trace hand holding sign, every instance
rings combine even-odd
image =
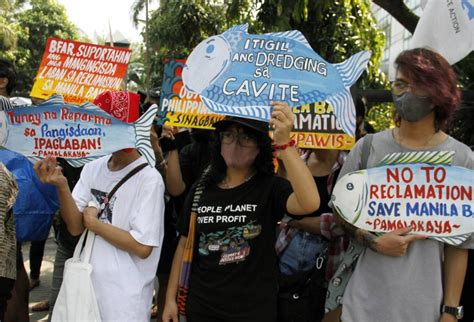
[[[412,230],[412,228],[408,227],[406,228],[402,228],[380,236],[375,239],[375,247],[376,251],[382,254],[389,256],[404,256],[411,242],[417,240],[426,239],[426,236],[418,235],[408,235]]]
[[[270,122],[270,126],[274,128],[273,135],[273,139],[274,143],[278,145],[287,144],[290,140],[290,133],[293,127],[294,121],[294,116],[290,108],[287,103],[281,102],[272,102],[272,110]]]
[[[473,170],[455,166],[448,166],[454,156],[454,152],[449,151],[417,152],[396,153],[387,155],[378,167],[351,172],[339,179],[333,191],[332,202],[335,209],[346,221],[359,228],[369,231],[386,233],[396,231],[400,234],[402,228],[410,228],[414,234],[427,236],[432,239],[452,245],[459,245],[469,238],[474,231],[473,178]],[[399,243],[411,242],[415,237],[405,236]]]

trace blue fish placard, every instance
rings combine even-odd
[[[468,239],[474,231],[474,206],[473,199],[474,171],[463,167],[445,165],[452,161],[454,152],[442,151],[438,152],[422,152],[398,153],[390,155],[383,160],[382,166],[348,173],[336,183],[332,197],[332,203],[334,208],[340,216],[353,225],[362,229],[379,233],[384,233],[403,228],[412,227],[412,233],[422,235],[452,245],[459,245]],[[418,163],[406,163],[410,161]]]
[[[146,159],[151,166],[155,166],[155,156],[150,143],[150,129],[157,112],[157,105],[153,106],[133,124],[120,121],[91,103],[86,103],[80,106],[64,103],[63,97],[56,95],[38,105],[32,106],[20,106],[14,107],[7,104],[1,104],[3,108],[0,112],[0,146],[23,155],[34,161],[50,156],[64,158],[73,166],[78,167],[99,157],[127,148],[136,148]]]
[[[313,50],[302,33],[296,30],[283,32],[263,34],[248,34],[247,29],[248,25],[238,25],[219,35],[208,38],[199,44],[189,56],[183,69],[182,78],[186,90],[199,95],[207,107],[215,113],[245,117],[265,121],[270,119],[271,110],[270,101],[284,101],[293,107],[318,102],[326,102],[333,106],[336,119],[346,134],[354,136],[355,130],[355,109],[349,88],[359,77],[366,67],[371,55],[370,51],[362,51],[352,56],[347,60],[338,64],[328,63]]]

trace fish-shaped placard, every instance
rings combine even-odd
[[[246,25],[239,25],[232,28],[219,35],[208,38],[199,44],[192,52],[188,58],[182,74],[183,82],[187,91],[200,95],[206,106],[215,113],[245,117],[265,121],[269,120],[271,112],[270,101],[285,101],[291,106],[300,106],[311,103],[325,101],[333,106],[336,118],[345,133],[354,136],[355,128],[355,108],[349,89],[365,69],[371,55],[370,51],[362,51],[352,56],[344,62],[337,64],[328,63],[315,52],[301,32],[293,31],[263,34],[248,34]]]
[[[412,227],[412,233],[426,236],[453,245],[458,245],[465,241],[474,231],[474,206],[473,199],[474,171],[466,168],[442,164],[447,160],[452,159],[454,152],[417,152],[410,155],[404,154],[392,155],[384,160],[393,160],[387,165],[348,173],[337,182],[333,192],[332,199],[333,207],[346,221],[359,228],[374,232],[387,232],[406,227]],[[406,162],[411,159],[421,163],[399,165],[397,161]]]
[[[31,106],[13,106],[4,101],[0,104],[3,108],[0,112],[0,146],[19,153],[33,160],[37,160],[49,156],[65,158],[71,165],[78,167],[99,157],[127,148],[136,148],[146,159],[151,166],[155,166],[155,156],[150,144],[150,128],[157,112],[157,106],[153,105],[147,112],[134,123],[128,123],[120,121],[91,103],[86,103],[80,106],[64,103],[62,96],[53,96],[39,105]]]

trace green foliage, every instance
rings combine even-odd
[[[220,32],[225,21],[226,21],[224,13],[219,5],[209,4],[186,0],[186,1],[175,0],[173,1],[168,1],[157,10],[153,12],[150,18],[149,35],[149,41],[151,45],[151,87],[160,86],[163,72],[163,60],[167,58],[186,58],[192,49],[204,39]]]
[[[185,58],[198,43],[209,36],[217,34],[236,24],[249,23],[251,33],[273,32],[294,29],[302,31],[315,51],[328,61],[334,63],[342,62],[361,50],[372,50],[372,56],[367,71],[358,83],[360,88],[380,88],[387,85],[385,76],[379,69],[384,41],[384,35],[377,27],[370,11],[370,0],[257,0],[205,1],[176,0],[168,1],[151,15],[149,32],[152,48],[152,84],[161,84],[162,60],[166,58]]]
[[[395,126],[393,118],[393,103],[383,103],[372,106],[367,113],[367,120],[370,125],[374,128],[376,132],[378,132]]]
[[[53,0],[30,0],[27,10],[20,10],[18,6],[14,16],[18,31],[18,37],[17,46],[10,51],[2,53],[2,56],[15,60],[18,74],[18,83],[16,91],[25,94],[31,90],[32,84],[39,67],[48,37],[56,37],[60,38],[78,40],[79,36],[77,28],[68,20],[64,7]]]
[[[384,34],[378,28],[370,10],[370,1],[363,0],[263,0],[257,19],[262,23],[262,31],[269,32],[293,29],[300,30],[305,36],[315,51],[326,60],[333,63],[338,63],[347,59],[352,55],[362,50],[369,50],[373,53],[366,72],[358,82],[358,86],[365,89],[372,88],[384,88],[387,84],[386,76],[380,71],[379,66],[385,41]]]

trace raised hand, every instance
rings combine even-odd
[[[287,144],[290,140],[290,133],[293,127],[295,117],[287,103],[281,102],[272,102],[272,112],[270,122],[271,127],[273,127],[273,140],[275,144],[280,145]]]
[[[52,157],[47,157],[47,158],[37,162],[34,166],[34,169],[38,176],[40,180],[44,183],[52,184],[57,187],[60,187],[67,184],[67,180],[62,173],[62,169],[57,163],[56,158]]]

